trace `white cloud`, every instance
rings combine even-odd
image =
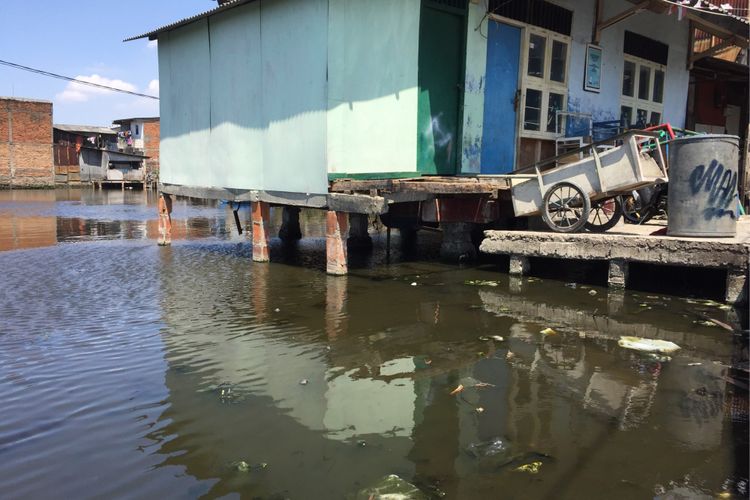
[[[159,80],[155,79],[150,81],[147,88],[149,92],[148,93],[155,96],[159,96]]]
[[[57,94],[56,98],[61,101],[74,102],[84,102],[95,96],[104,95],[113,93],[113,91],[106,89],[87,85],[76,82],[69,82],[63,92]],[[95,74],[89,76],[83,75],[76,76],[75,79],[116,88],[133,92],[137,91],[137,87],[131,83],[116,79],[111,79]]]
[[[156,49],[158,46],[158,40],[149,40],[147,44],[147,47],[150,49]]]

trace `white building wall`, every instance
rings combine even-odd
[[[624,34],[627,30],[669,45],[668,65],[665,80],[664,121],[670,122],[673,126],[684,127],[689,76],[686,64],[689,24],[686,18],[679,22],[676,15],[667,15],[644,11],[606,29],[602,33],[599,46],[603,48],[602,77],[602,88],[600,93],[583,91],[586,46],[591,41],[595,10],[595,0],[588,0],[586,7],[581,1],[563,0],[559,4],[574,11],[573,17],[568,106],[569,111],[592,113],[594,121],[615,120],[620,119],[620,103],[624,62]],[[622,0],[607,0],[602,18],[606,19],[634,6],[629,2]]]
[[[602,90],[598,93],[583,91],[585,61],[587,44],[591,42],[594,21],[596,0],[560,0],[554,2],[573,11],[569,66],[568,111],[592,113],[594,121],[616,120],[620,118],[620,103],[624,62],[624,34],[626,30],[657,40],[669,46],[669,51],[664,93],[664,111],[663,120],[677,127],[684,127],[689,78],[686,63],[689,25],[687,19],[678,22],[676,14],[671,16],[645,11],[603,30],[599,45],[603,50],[602,77]],[[480,172],[481,142],[483,131],[484,99],[487,45],[487,20],[485,16],[487,4],[484,0],[476,4],[470,3],[467,31],[467,44],[461,165],[461,173],[476,173]],[[624,0],[608,0],[604,2],[604,20],[630,8],[634,5]]]

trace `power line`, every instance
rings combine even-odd
[[[77,83],[82,85],[86,85],[111,91],[123,93],[135,96],[159,100],[159,97],[126,90],[101,84],[78,79],[22,65],[14,63],[8,61],[0,60],[0,65],[2,65],[29,72],[63,80]]]

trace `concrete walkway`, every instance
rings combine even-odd
[[[748,272],[750,256],[750,217],[745,216],[738,221],[737,237],[731,238],[693,238],[650,235],[655,231],[664,228],[664,224],[656,222],[644,225],[620,224],[607,233],[577,233],[571,234],[531,231],[485,231],[485,238],[480,247],[480,251],[487,254],[504,254],[510,256],[510,274],[526,274],[530,268],[528,257],[535,257],[586,260],[601,260],[610,262],[608,283],[615,288],[627,286],[628,262],[634,262],[663,265],[727,269],[725,300],[730,303],[742,303],[747,300]]]

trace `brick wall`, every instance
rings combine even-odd
[[[9,98],[0,98],[0,186],[25,187],[54,186],[53,146],[52,139],[52,103],[48,102]]]
[[[157,120],[156,122],[147,122],[143,124],[144,132],[144,154],[150,158],[147,162],[148,170],[151,172],[159,172],[159,158],[160,136],[160,124]]]

